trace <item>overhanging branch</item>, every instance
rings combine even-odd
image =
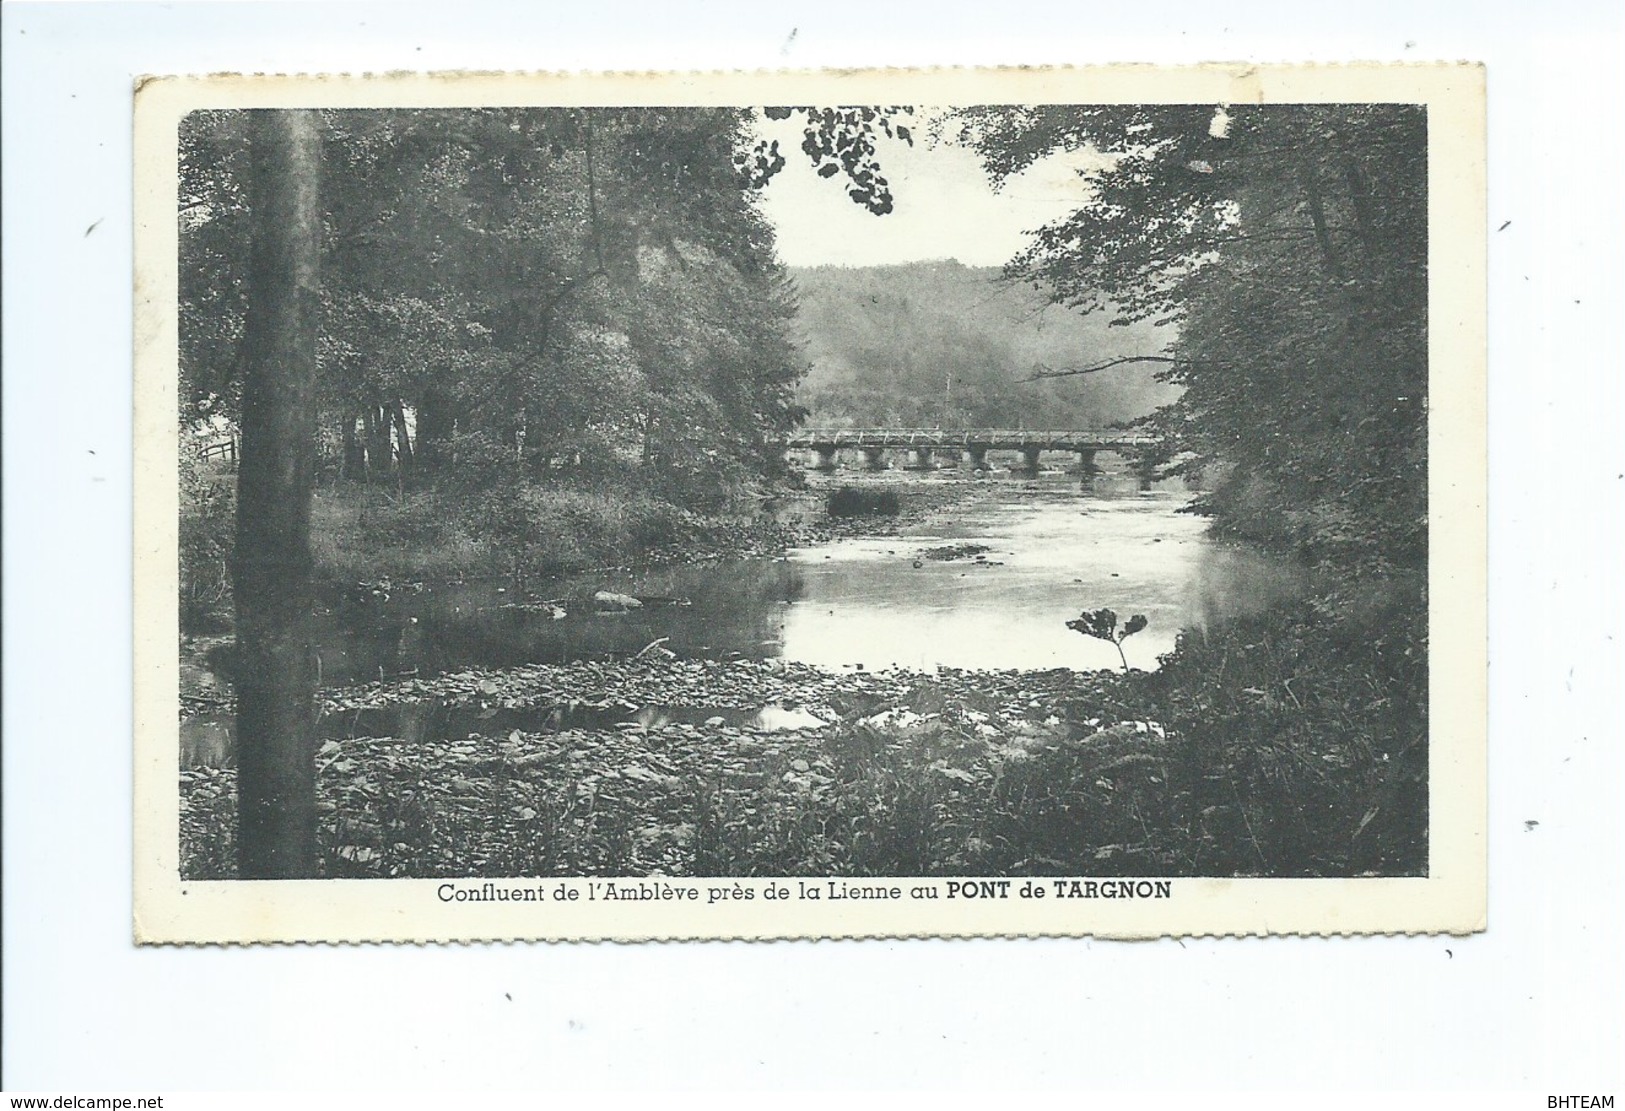
[[[1097,373],[1114,367],[1128,364],[1149,362],[1167,364],[1187,363],[1191,361],[1167,356],[1139,355],[1114,358],[1091,366],[1056,370],[1038,364],[1038,369],[1030,376],[1020,381],[1027,382]]]

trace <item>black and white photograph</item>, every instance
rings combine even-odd
[[[1178,879],[1426,879],[1430,866],[1430,117],[1423,101],[888,104],[206,107],[180,115],[174,145],[176,540],[178,880],[428,880],[441,903],[770,899],[882,903],[1010,899],[1014,880],[1062,899],[1164,901]],[[761,892],[726,879],[797,881]]]

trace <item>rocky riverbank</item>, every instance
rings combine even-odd
[[[923,874],[1078,871],[1083,835],[1093,863],[1116,856],[1114,845],[1059,819],[1089,798],[1109,810],[1118,780],[1155,774],[1170,743],[1159,724],[1131,716],[1136,694],[1120,676],[1069,672],[831,672],[777,662],[647,659],[455,674],[327,691],[318,764],[324,869],[329,876]],[[232,876],[235,778],[231,767],[192,767],[181,771],[182,874],[197,880]],[[413,708],[487,728],[436,730],[417,738],[344,727],[380,721],[379,711]],[[568,724],[583,709],[620,713],[614,724],[583,728]],[[552,729],[544,713],[512,728],[513,714],[557,712]],[[1143,854],[1128,853],[1136,871],[1153,867]],[[779,710],[745,718],[728,710]]]

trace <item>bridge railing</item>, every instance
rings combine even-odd
[[[1030,430],[1023,429],[857,428],[802,428],[785,439],[786,447],[813,447],[817,446],[852,447],[979,446],[1063,444],[1093,444],[1119,446],[1131,446],[1156,443],[1158,438],[1146,434],[1119,429]]]

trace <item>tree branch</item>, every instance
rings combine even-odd
[[[1325,269],[1334,280],[1342,281],[1344,276],[1340,260],[1333,245],[1319,185],[1315,175],[1315,168],[1299,166],[1298,177],[1305,194],[1317,242],[1320,248]]]
[[[1171,364],[1189,363],[1189,360],[1166,356],[1141,355],[1114,358],[1092,366],[1059,370],[1052,370],[1039,364],[1040,369],[1030,376],[1019,381],[1030,382],[1048,379],[1076,376],[1095,373],[1121,365],[1148,362]]]

